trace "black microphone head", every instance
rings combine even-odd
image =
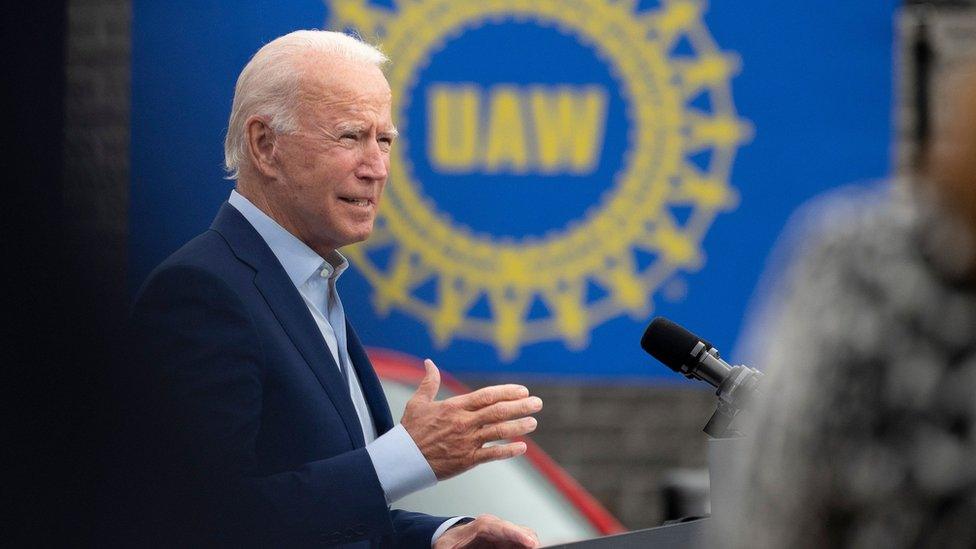
[[[682,372],[682,366],[689,366],[695,359],[690,353],[699,342],[705,343],[706,349],[712,348],[711,343],[695,335],[679,325],[663,317],[655,317],[645,331],[641,340],[641,346],[645,351],[670,368],[678,372]]]

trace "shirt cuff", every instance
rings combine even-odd
[[[433,534],[431,540],[431,546],[433,547],[434,543],[438,540],[440,536],[450,528],[460,521],[471,522],[475,518],[464,516],[458,516],[447,520],[442,523]]]
[[[367,445],[366,449],[385,495],[388,506],[411,493],[433,486],[437,483],[436,477],[420,450],[402,425],[398,425]]]

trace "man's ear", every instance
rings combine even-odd
[[[274,131],[263,118],[255,115],[248,118],[245,124],[245,132],[250,163],[259,173],[271,178],[277,174],[277,161],[275,157],[276,135]]]

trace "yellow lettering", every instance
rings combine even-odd
[[[478,88],[473,85],[435,85],[430,88],[428,95],[429,128],[428,135],[428,153],[433,166],[440,171],[456,173],[473,170],[477,161],[479,139],[480,97]]]
[[[565,170],[573,173],[582,174],[592,172],[595,168],[602,145],[607,103],[606,93],[598,87],[590,86],[580,91],[565,87],[556,88],[534,87],[528,92],[536,135],[537,156],[540,172],[551,173]]]
[[[487,172],[511,171],[515,173],[524,173],[528,164],[528,156],[525,143],[525,130],[523,122],[519,94],[514,86],[497,86],[492,88],[489,101],[487,143],[484,161]]]
[[[606,90],[597,86],[532,86],[521,88],[511,85],[497,85],[486,90],[474,84],[465,83],[449,84],[431,84],[427,95],[429,119],[428,149],[431,165],[438,171],[449,173],[469,173],[474,172],[523,174],[531,170],[541,174],[570,173],[584,176],[596,169],[602,149],[605,130],[608,98]]]

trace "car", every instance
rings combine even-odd
[[[625,528],[589,493],[537,445],[525,437],[520,437],[527,445],[527,453],[516,458],[483,464],[456,477],[440,482],[434,487],[414,493],[396,502],[397,507],[438,515],[456,516],[460,515],[473,516],[489,513],[536,530],[542,545],[572,542],[623,532]],[[368,348],[367,352],[380,379],[394,418],[401,417],[406,404],[426,372],[422,360],[407,354],[379,348]],[[471,391],[442,369],[439,400]]]

